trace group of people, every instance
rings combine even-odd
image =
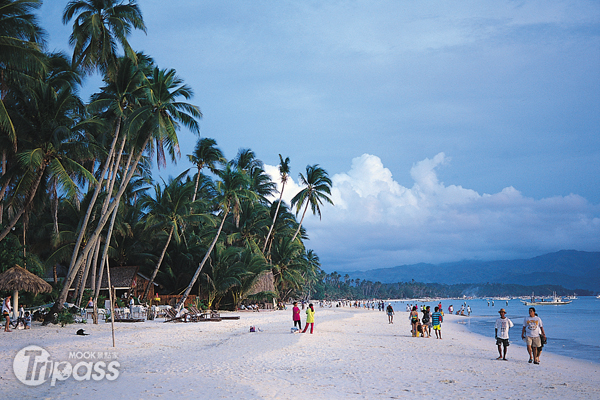
[[[546,342],[546,335],[544,330],[542,321],[537,314],[534,307],[530,307],[528,316],[524,318],[521,337],[526,343],[529,356],[529,363],[540,364],[540,356],[543,346]],[[495,326],[495,337],[499,355],[497,360],[506,360],[507,347],[509,346],[509,329],[514,326],[511,320],[506,317],[506,311],[503,307],[499,312],[500,316],[496,321]]]
[[[310,324],[310,334],[313,334],[314,328],[314,316],[315,312],[313,304],[310,302],[306,310],[306,321],[304,330],[301,330],[302,328],[300,309],[297,302],[293,303],[292,315],[293,319],[294,327],[298,326],[298,331],[305,334]]]
[[[409,311],[409,319],[411,326],[411,333],[413,337],[421,336],[422,337],[431,337],[431,330],[435,331],[436,339],[442,339],[441,325],[443,321],[443,313],[441,309],[441,304],[434,308],[434,312],[431,313],[431,306],[423,306],[421,311],[423,315],[420,319],[418,309],[416,305],[413,306],[407,305],[407,311]],[[388,323],[393,324],[394,311],[390,302],[386,308],[386,313],[388,316]]]
[[[5,332],[13,332],[10,328],[10,315],[13,311],[11,304],[11,297],[10,295],[3,299],[2,308],[2,313],[5,320]],[[24,306],[22,305],[19,310],[19,315],[13,326],[18,327],[21,323],[24,329],[31,329],[31,324],[32,318],[30,312],[24,310]]]

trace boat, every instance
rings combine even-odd
[[[595,297],[598,299],[600,299],[600,294]]]
[[[575,292],[573,295],[566,296],[565,298],[568,300],[575,300],[579,298],[577,296]]]
[[[526,305],[530,306],[553,305],[562,305],[569,304],[573,301],[571,300],[564,300],[559,296],[556,295],[556,292],[553,292],[553,294],[552,299],[548,300],[543,299],[543,297],[540,301],[536,301],[533,292],[530,301],[526,301],[522,300],[523,304]]]

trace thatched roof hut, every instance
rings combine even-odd
[[[17,265],[14,266],[0,275],[0,290],[4,290],[13,291],[13,314],[16,319],[18,311],[18,291],[25,291],[33,293],[46,293],[52,291],[52,286],[39,277],[23,268]]]
[[[273,274],[271,270],[267,270],[260,273],[251,289],[249,290],[248,295],[255,295],[259,293],[266,292],[276,292],[274,284],[274,278]]]

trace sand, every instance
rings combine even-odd
[[[443,340],[411,337],[407,313],[397,311],[394,324],[389,324],[384,312],[343,308],[317,308],[315,334],[291,334],[291,310],[254,313],[239,313],[241,320],[197,323],[163,323],[162,319],[140,323],[116,323],[116,348],[112,347],[110,323],[43,327],[35,324],[32,330],[1,333],[0,389],[3,398],[38,398],[45,399],[82,398],[141,399],[156,398],[173,399],[401,399],[415,397],[449,399],[583,399],[600,398],[600,364],[578,360],[543,352],[540,366],[527,363],[528,356],[524,347],[516,345],[509,346],[508,361],[498,361],[495,340],[470,333],[464,326],[465,317],[447,316],[443,328]],[[29,345],[37,345],[47,350],[54,361],[69,361],[74,365],[81,360],[69,359],[69,352],[108,353],[120,363],[118,378],[113,381],[75,380],[72,376],[51,386],[49,380],[36,387],[26,386],[18,380],[13,372],[13,361],[18,351]],[[516,327],[510,331],[515,342],[520,342],[520,330]],[[75,331],[84,328],[90,336],[76,336]],[[249,333],[250,325],[258,326],[262,332]]]

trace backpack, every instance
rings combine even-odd
[[[428,323],[430,319],[429,317],[429,313],[428,313],[424,314],[424,315],[422,319],[422,323],[424,324],[427,324]]]

